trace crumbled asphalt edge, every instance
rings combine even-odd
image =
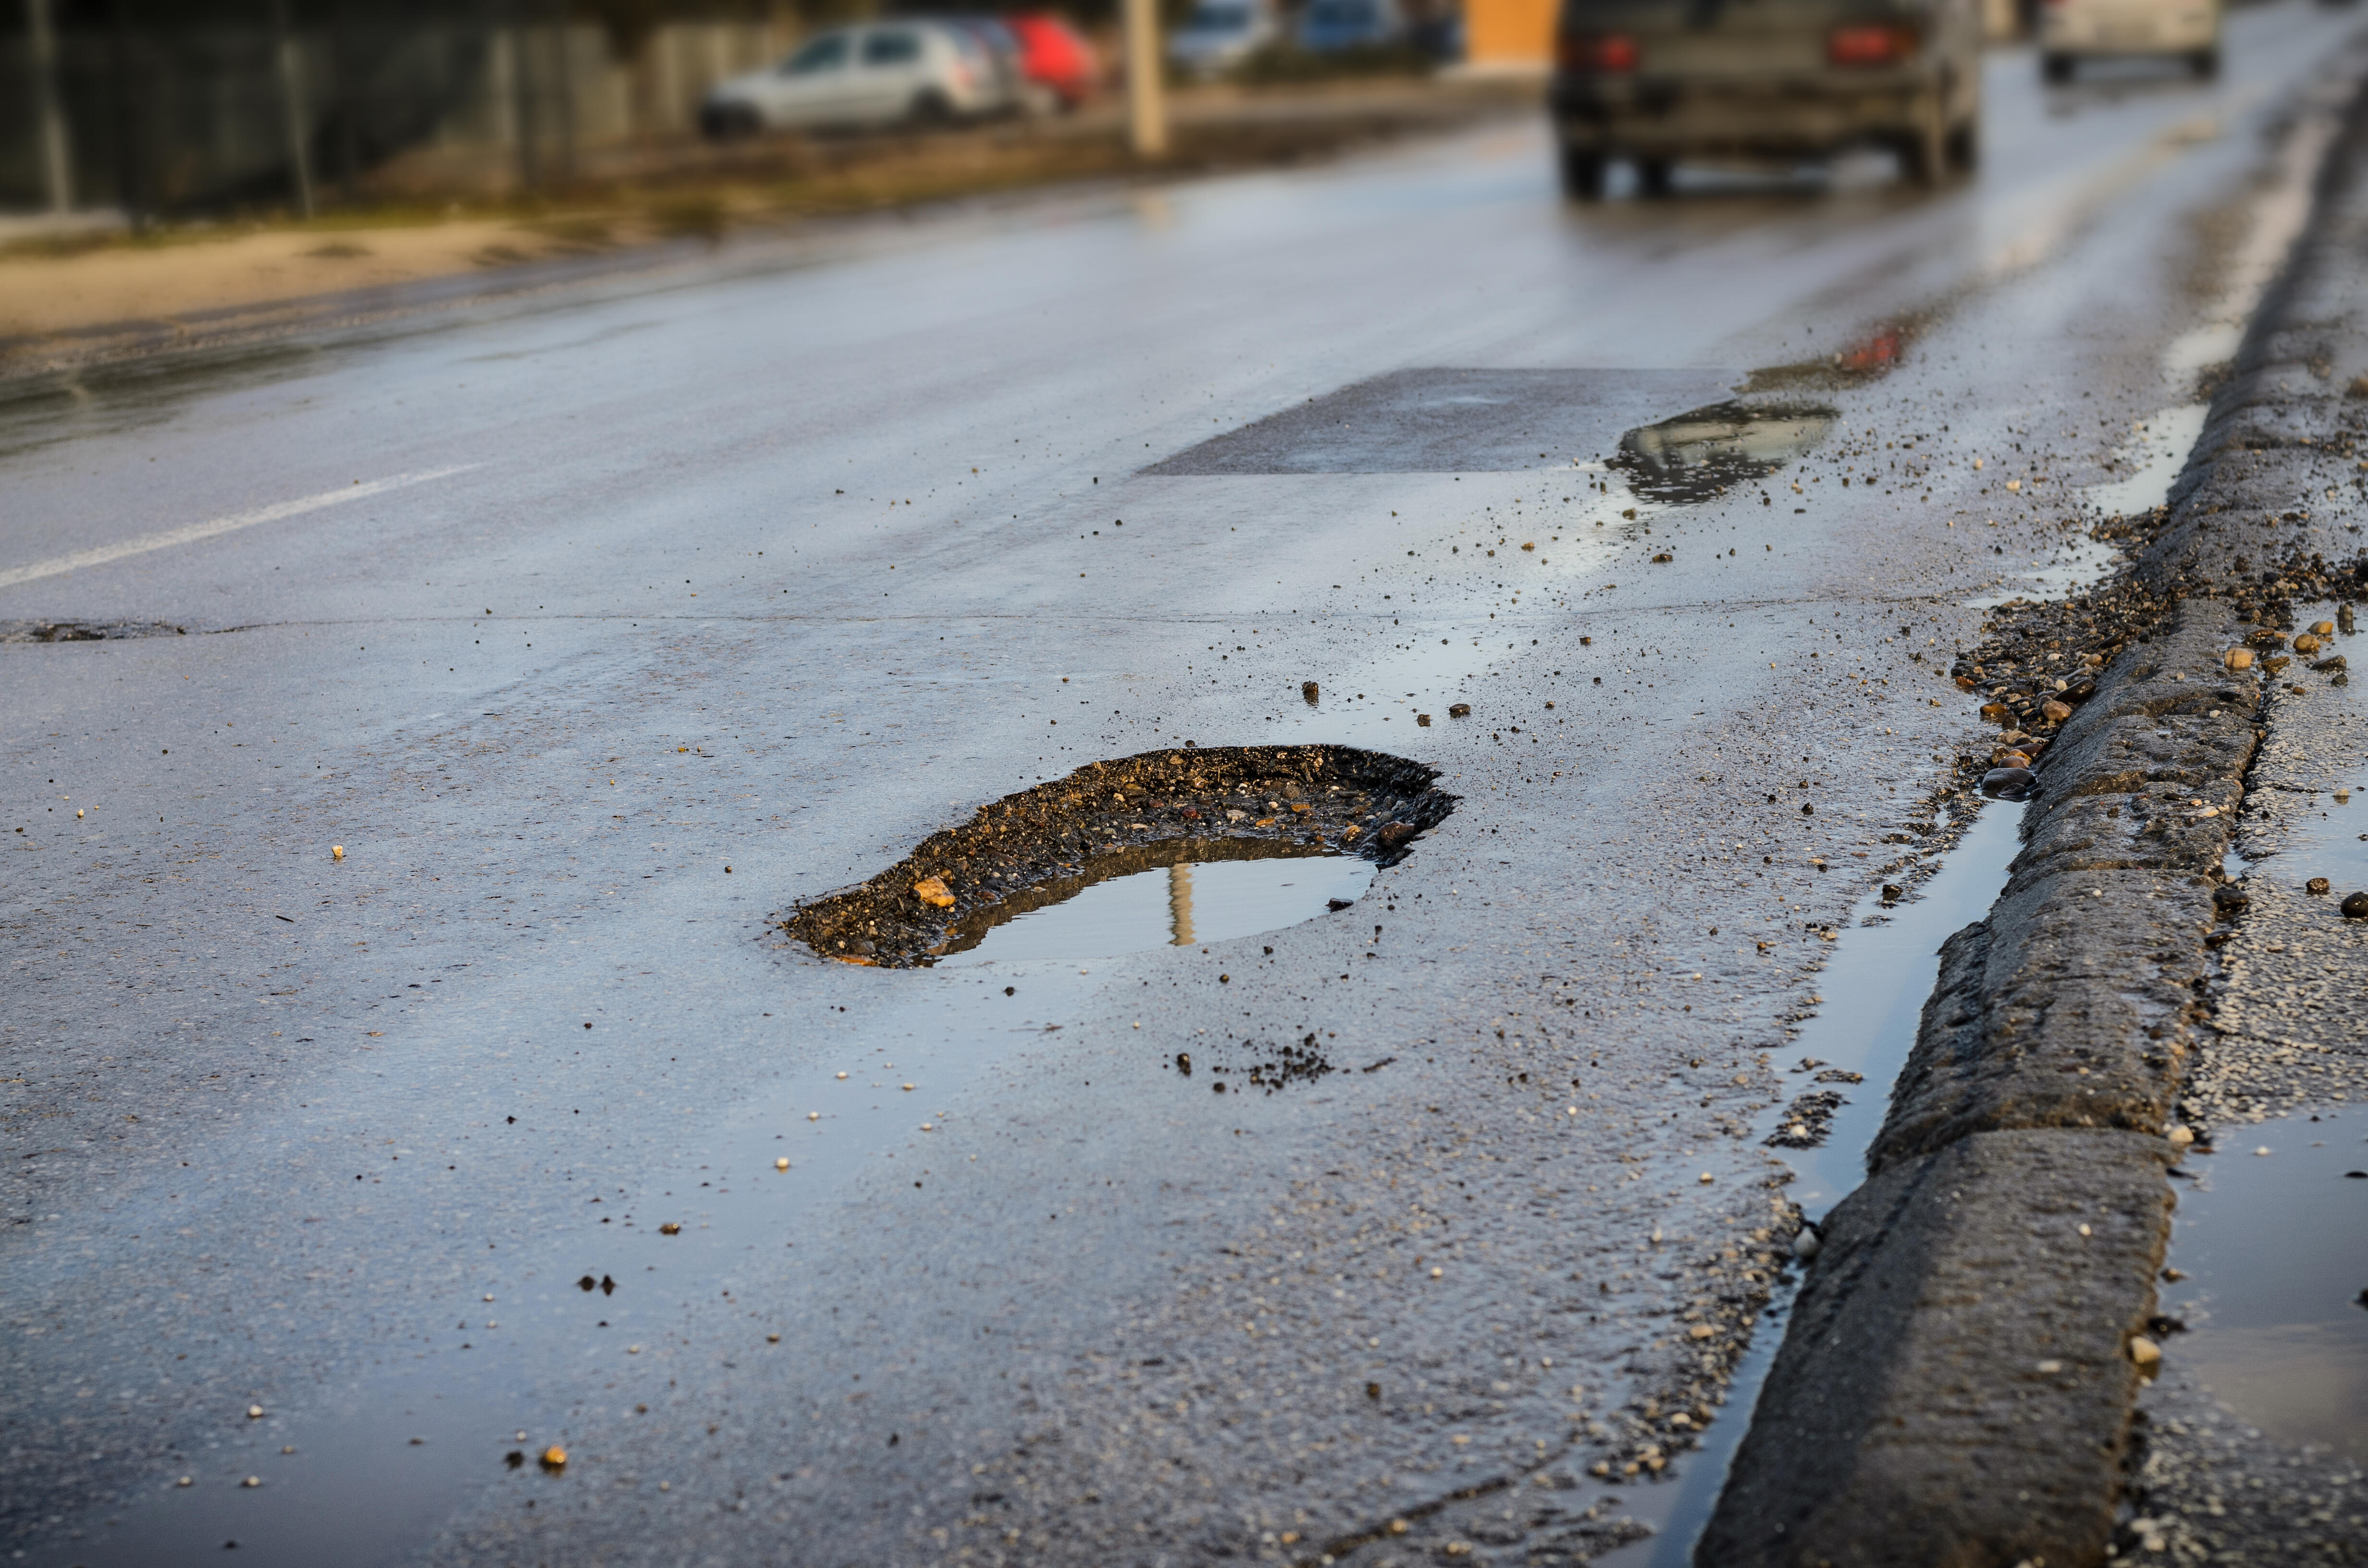
[[[2282,654],[2294,600],[2356,600],[2368,586],[2368,564],[2328,562],[2340,537],[2310,504],[2356,482],[2368,381],[2337,382],[2335,362],[2368,359],[2360,322],[2320,314],[2321,295],[2357,273],[2357,181],[2368,121],[2357,97],[2321,176],[2314,220],[2214,401],[2204,430],[2164,509],[2106,526],[2135,559],[2104,586],[2064,603],[2001,606],[1982,646],[1953,671],[2013,746],[2034,757],[2041,785],[2008,886],[1989,917],[1952,937],[1862,1187],[1836,1209],[1696,1561],[1707,1564],[2090,1563],[2161,1536],[2123,1495],[2134,1464],[2142,1488],[2162,1486],[2132,1415],[2140,1383],[2129,1342],[2148,1328],[2169,1227],[2169,1125],[2198,1052],[2213,1047],[2209,932],[2243,903],[2222,887],[2222,864],[2262,730],[2262,676],[2291,678]],[[2250,638],[2260,647],[2254,672],[2230,671],[2226,650]],[[1994,759],[1964,757],[1960,772],[1977,775]]]
[[[1418,834],[1444,820],[1460,798],[1433,787],[1440,771],[1402,757],[1340,745],[1163,750],[1085,765],[1064,777],[990,802],[965,824],[932,835],[902,861],[862,883],[799,905],[777,924],[820,957],[888,969],[922,967],[1016,915],[1067,896],[1087,883],[1192,859],[1296,853],[1359,855],[1384,867],[1398,863]],[[934,877],[953,901],[943,908],[925,901],[916,888]]]

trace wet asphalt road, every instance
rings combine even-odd
[[[2275,130],[2305,85],[2348,68],[2346,15],[2287,3],[2235,15],[2221,83],[2135,72],[2042,94],[2027,53],[1992,57],[1985,173],[1935,198],[1894,187],[1872,159],[1824,187],[1696,183],[1671,203],[1560,207],[1539,131],[1497,131],[1338,165],[735,245],[701,266],[248,355],[19,390],[1,413],[0,620],[154,622],[185,634],[5,649],[8,1100],[0,1517],[27,1562],[1279,1562],[1369,1532],[1360,1561],[1461,1545],[1478,1562],[1591,1551],[1620,1534],[1587,1465],[1686,1444],[1670,1409],[1705,1420],[1794,1199],[1750,1119],[1798,1086],[1770,1066],[1817,991],[1828,928],[1878,880],[1913,880],[1927,797],[1979,722],[1943,672],[1990,597],[2057,565],[2071,493],[2129,472],[2133,424],[2192,400],[2162,356],[2220,297]],[[894,972],[829,965],[768,934],[768,914],[873,873],[985,801],[1105,756],[1327,740],[1423,758],[1463,804],[1352,909],[1262,937],[1100,960]],[[1769,479],[1688,506],[1641,503],[1592,466],[1629,425],[1720,399],[1750,369],[1820,360],[1905,323],[1897,369],[1792,394],[1838,413],[1822,447]],[[1320,472],[1190,455],[1199,443],[1381,374],[1423,369],[1602,372],[1594,414],[1541,396],[1538,457],[1515,460],[1503,426],[1420,448],[1353,396]],[[1213,1095],[1167,1063],[1242,1060],[1313,1031],[1338,1074],[1269,1096]],[[1418,1512],[1495,1477],[1526,1484]]]

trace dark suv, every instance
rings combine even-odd
[[[1664,194],[1676,162],[1695,159],[1762,164],[1826,155],[1857,143],[1895,149],[1907,177],[1930,186],[1973,165],[1977,156],[1982,37],[1976,0],[1562,0],[1551,99],[1565,194],[1583,200],[1600,197],[1610,160],[1632,159],[1645,194]]]

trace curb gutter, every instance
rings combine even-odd
[[[1915,1563],[1963,1568],[2074,1568],[2104,1561],[2127,1478],[2133,1407],[2142,1380],[2132,1342],[2146,1333],[2169,1231],[2171,1134],[2192,1055],[2205,1041],[2212,929],[2243,904],[2222,878],[2263,714],[2262,665],[2233,672],[2224,655],[2258,626],[2292,630],[2289,599],[2360,597],[2362,574],[2310,550],[2357,551],[2359,539],[2311,516],[2311,498],[2351,483],[2368,405],[2344,399],[2345,378],[2368,369],[2368,335],[2325,308],[2358,269],[2354,247],[2367,215],[2368,97],[2355,99],[2321,175],[2312,222],[2214,403],[2159,534],[2121,585],[2124,598],[2159,607],[2151,621],[2107,633],[2060,607],[2039,607],[2072,668],[2080,642],[2135,631],[2048,745],[2009,885],[1988,917],[1952,936],[1862,1187],[1837,1207],[1696,1561],[1728,1568],[1864,1568]]]

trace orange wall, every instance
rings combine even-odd
[[[1544,64],[1551,61],[1556,0],[1464,0],[1468,62],[1474,64]]]

